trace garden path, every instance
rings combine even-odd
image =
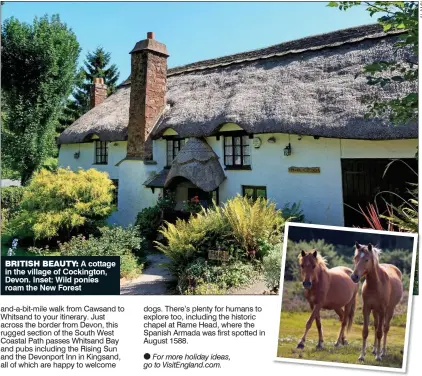
[[[168,285],[174,278],[162,264],[170,261],[165,255],[157,253],[152,253],[147,256],[148,265],[139,277],[130,281],[122,283],[120,289],[120,295],[166,295],[171,293],[168,290]]]
[[[263,279],[259,279],[249,286],[232,289],[228,291],[228,294],[233,295],[258,295],[267,294],[269,293],[264,280]]]

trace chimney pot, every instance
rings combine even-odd
[[[107,87],[104,83],[104,78],[100,77],[96,77],[93,79],[93,83],[91,87],[90,94],[90,100],[91,108],[92,108],[102,103],[107,97]]]
[[[131,86],[128,131],[127,157],[148,160],[152,159],[152,142],[150,135],[153,128],[159,119],[166,106],[167,57],[169,56],[165,45],[155,40],[153,32],[147,32],[147,39],[137,42],[131,52]]]

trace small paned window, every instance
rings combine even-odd
[[[176,157],[180,150],[184,145],[185,143],[185,139],[168,139],[167,142],[167,166],[171,166],[173,161]]]
[[[95,163],[98,164],[107,164],[108,162],[108,143],[109,142],[96,140],[95,143]]]
[[[248,135],[242,135],[238,134],[236,135],[232,135],[224,136],[224,162],[226,167],[240,168],[249,167],[251,166],[250,144],[250,140]]]
[[[243,197],[244,196],[245,196],[255,201],[258,197],[267,198],[267,191],[265,186],[242,186]]]

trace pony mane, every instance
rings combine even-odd
[[[382,253],[381,249],[377,248],[373,246],[372,248],[372,252],[374,256],[374,259],[377,264],[379,264],[379,258],[381,253]]]
[[[317,265],[318,265],[324,268],[327,268],[328,262],[326,258],[322,256],[318,253],[317,255],[316,262],[317,260]]]
[[[316,259],[316,264],[326,269],[328,264],[327,258],[323,257],[318,251]],[[300,260],[304,257],[300,254],[299,253],[298,259]],[[307,252],[307,255],[311,254],[315,250],[310,250],[312,251]]]

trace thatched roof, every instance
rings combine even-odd
[[[417,124],[394,128],[387,119],[364,119],[367,108],[361,101],[363,97],[368,95],[383,99],[392,98],[397,94],[417,89],[405,83],[391,85],[383,89],[367,85],[365,77],[361,75],[355,78],[365,65],[377,60],[412,59],[410,55],[394,54],[393,44],[397,39],[397,35],[383,33],[379,25],[366,25],[280,44],[262,49],[186,65],[168,70],[168,82],[167,101],[169,108],[153,130],[152,137],[157,138],[168,128],[174,129],[181,137],[202,137],[215,134],[221,125],[228,122],[236,123],[250,133],[265,133],[276,132],[340,138],[377,139],[417,138]],[[59,143],[81,142],[88,133],[95,133],[102,139],[124,140],[127,136],[130,80],[126,80],[117,91],[102,104],[88,112],[61,134]]]
[[[144,185],[149,188],[160,188],[164,187],[169,171],[169,168],[163,168],[165,169],[161,170],[158,174],[154,175],[148,179],[144,182]]]
[[[89,111],[78,119],[59,136],[58,143],[63,144],[83,142],[93,135],[97,135],[102,141],[118,141],[127,140],[129,115],[130,87],[124,87],[119,89],[102,103]]]
[[[181,149],[173,162],[164,185],[165,187],[169,187],[173,181],[178,178],[184,178],[188,180],[204,191],[210,192],[216,189],[225,179],[225,174],[218,160],[219,158],[205,140],[197,138],[190,138]]]

